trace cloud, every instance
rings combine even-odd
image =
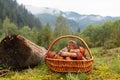
[[[104,16],[120,16],[120,10],[119,12],[120,8],[120,4],[119,6],[120,1],[118,0],[17,0],[21,5],[21,3],[25,5],[30,5],[38,7],[46,7],[55,8],[59,9],[63,11],[73,11],[77,12],[81,14],[98,14]]]

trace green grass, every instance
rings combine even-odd
[[[83,73],[56,73],[48,69],[48,68],[45,64],[45,63],[42,64],[32,69],[30,68],[23,71],[18,72],[16,71],[9,71],[7,75],[3,77],[0,77],[0,80],[119,80],[120,78],[120,48],[111,49],[109,50],[105,50],[102,48],[93,48],[91,49],[94,59],[94,67],[91,73],[87,74]]]
[[[88,79],[86,74],[84,73],[74,74],[76,73],[69,73],[67,74],[66,75],[66,80],[87,80]]]
[[[119,75],[120,73],[120,59],[115,59],[117,58],[113,59],[110,65],[110,69],[113,71],[118,73]]]

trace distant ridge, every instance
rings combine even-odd
[[[26,8],[39,18],[43,25],[44,24],[49,23],[52,27],[54,30],[55,26],[55,22],[58,16],[61,15],[66,18],[67,21],[69,26],[71,27],[73,31],[77,31],[78,27],[79,28],[82,30],[87,26],[90,24],[100,24],[108,20],[113,20],[120,19],[120,17],[105,16],[105,17],[103,16],[91,14],[89,15],[83,15],[82,13],[82,15],[78,13],[70,11],[68,12],[64,12],[58,9],[51,8],[45,7],[41,8],[30,6],[26,6]],[[33,11],[34,9],[34,13]]]

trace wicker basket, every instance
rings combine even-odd
[[[75,38],[81,41],[85,46],[90,56],[90,59],[86,60],[72,60],[68,61],[66,60],[62,60],[54,59],[46,57],[45,60],[46,63],[48,67],[52,70],[56,72],[79,72],[88,73],[92,70],[93,66],[93,57],[90,50],[88,46],[84,40],[77,36],[69,35],[65,35],[67,36],[62,36],[57,38],[57,39],[53,41],[51,45],[49,47],[47,53],[49,53],[49,52],[56,42],[60,40],[60,39],[67,38]]]

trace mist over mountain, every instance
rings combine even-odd
[[[80,29],[82,30],[90,24],[100,24],[108,20],[113,20],[120,19],[120,17],[105,16],[96,15],[92,14],[88,15],[80,14],[76,12],[71,11],[67,12],[64,12],[58,9],[51,8],[45,7],[42,8],[30,6],[26,6],[26,8],[30,11],[37,17],[38,17],[43,25],[47,23],[49,23],[53,29],[55,28],[55,24],[57,17],[61,15],[62,16],[65,18],[66,18],[68,24],[74,32],[78,30],[77,29],[81,28]]]

